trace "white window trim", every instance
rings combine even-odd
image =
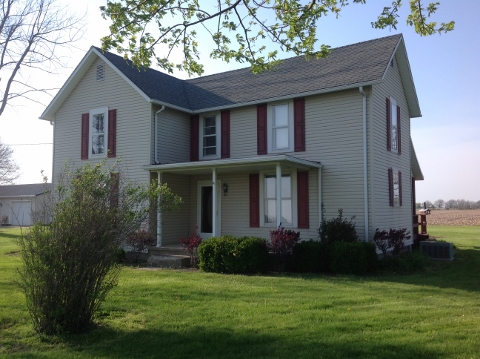
[[[89,146],[88,150],[89,158],[103,158],[107,157],[108,153],[108,107],[99,108],[90,110],[89,115]],[[93,121],[93,116],[99,114],[104,114],[104,153],[100,154],[92,154],[92,147],[93,127],[92,129]]]
[[[397,104],[396,100],[392,97],[390,97],[390,120],[389,118],[390,124],[390,147],[392,152],[397,153],[398,153],[398,138],[399,140],[398,131],[398,124],[400,119],[397,118]],[[394,127],[393,122],[394,116],[396,120],[396,135],[394,138],[393,131]],[[396,140],[396,147],[394,147],[394,143]]]
[[[221,122],[220,113],[209,113],[200,116],[199,131],[199,158],[204,160],[211,159],[216,159],[221,158]],[[216,125],[216,155],[203,155],[203,144],[204,122],[205,118],[213,117],[215,115]]]
[[[282,177],[284,175],[290,175],[291,179],[291,183],[292,223],[290,224],[286,224],[282,223],[282,227],[291,228],[298,228],[298,222],[297,189],[297,170],[290,170],[282,173]],[[276,223],[265,223],[265,199],[264,197],[265,193],[264,182],[266,176],[275,176],[275,171],[261,171],[259,177],[259,181],[260,217],[260,226],[270,228],[276,228]]]
[[[399,180],[399,176],[400,170],[397,168],[392,167],[392,178],[393,198],[393,207],[400,207],[400,181],[398,184],[398,188],[396,192],[395,190],[395,174],[397,177],[398,182]]]
[[[267,133],[268,153],[277,153],[294,152],[294,111],[293,100],[288,101],[281,101],[277,102],[269,103],[267,107]],[[284,104],[288,105],[288,140],[289,144],[288,147],[282,148],[273,148],[273,106],[284,105]]]

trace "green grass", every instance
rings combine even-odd
[[[479,358],[478,340],[480,333],[480,227],[430,227],[428,233],[456,244],[455,260],[451,262],[432,262],[426,271],[409,275],[390,274],[372,277],[296,275],[249,276],[212,274],[194,271],[149,270],[126,267],[122,270],[119,286],[112,291],[98,318],[98,327],[89,334],[46,338],[36,335],[32,329],[23,296],[14,285],[15,269],[20,266],[20,258],[14,254],[16,247],[10,240],[19,233],[0,228],[0,357],[11,358],[294,358],[437,358]]]

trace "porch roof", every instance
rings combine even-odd
[[[259,156],[248,158],[230,159],[220,159],[204,161],[188,162],[166,164],[152,165],[146,166],[145,169],[154,172],[165,172],[181,174],[200,174],[209,173],[214,167],[218,173],[248,171],[256,171],[274,169],[278,163],[284,168],[293,168],[306,170],[314,168],[322,168],[321,163],[298,158],[283,154],[279,155],[271,155]]]

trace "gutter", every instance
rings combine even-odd
[[[364,91],[363,86],[359,86],[359,90],[362,95],[363,103],[363,164],[364,170],[363,168],[364,176],[364,202],[365,234],[365,240],[368,241],[369,239],[369,219],[368,196],[368,177],[367,154],[367,122],[366,105],[367,96]]]
[[[165,110],[165,105],[162,105],[162,108],[155,113],[153,121],[154,129],[154,137],[155,135],[154,142],[154,160],[155,164],[159,164],[158,157],[158,138],[157,119],[157,115],[161,112]]]

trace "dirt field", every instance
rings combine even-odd
[[[480,209],[473,209],[471,210],[432,210],[431,214],[427,215],[427,225],[441,225],[464,226],[480,226]]]

